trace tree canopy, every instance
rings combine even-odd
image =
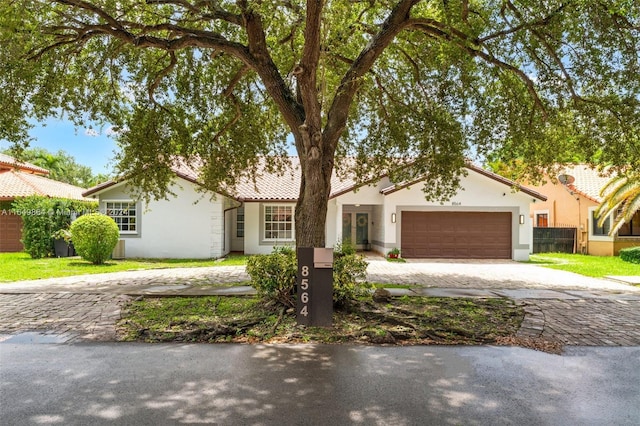
[[[19,144],[27,140],[28,118],[42,119],[51,115],[64,115],[80,125],[89,120],[117,125],[122,152],[118,168],[146,193],[161,197],[172,174],[168,166],[179,157],[202,162],[202,180],[213,190],[223,183],[231,187],[243,173],[251,173],[265,160],[276,168],[292,142],[300,158],[302,182],[296,213],[296,234],[298,246],[323,246],[329,179],[334,167],[351,169],[363,182],[373,173],[390,172],[395,181],[423,174],[427,198],[444,199],[457,189],[466,158],[499,151],[502,159],[523,158],[530,171],[549,166],[567,152],[575,152],[587,161],[599,161],[612,166],[640,165],[639,116],[640,7],[635,0],[363,0],[47,0],[6,0],[0,7],[0,96],[5,104],[0,113],[0,137]],[[413,167],[398,167],[410,160]]]
[[[107,180],[107,176],[100,174],[94,175],[90,167],[77,163],[74,157],[62,150],[53,153],[43,148],[28,148],[21,152],[21,160],[28,162],[48,170],[50,172],[48,177],[54,180],[67,183],[84,188],[89,188]],[[11,153],[8,149],[6,153]]]

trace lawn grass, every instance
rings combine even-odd
[[[222,260],[208,259],[204,260],[198,259],[141,259],[111,260],[102,265],[94,265],[78,257],[64,258],[54,258],[32,259],[27,253],[0,253],[0,283],[18,281],[61,277],[77,275],[106,273],[133,270],[139,270],[169,268],[190,267],[245,265],[247,256],[233,254]]]
[[[587,276],[600,278],[608,275],[631,276],[640,276],[640,264],[633,264],[622,260],[618,257],[604,256],[596,256],[577,254],[555,253],[546,253],[544,254],[535,254],[530,256],[530,262],[545,267],[572,272]]]
[[[378,344],[475,344],[499,343],[503,339],[513,339],[524,316],[522,307],[507,299],[484,299],[409,297],[392,298],[387,302],[376,303],[369,298],[361,298],[347,310],[334,310],[332,327],[305,327],[297,325],[293,310],[268,307],[256,297],[180,297],[148,298],[130,303],[123,311],[123,316],[118,325],[120,340],[154,342],[232,342],[255,343],[345,343]]]

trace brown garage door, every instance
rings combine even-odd
[[[477,258],[512,259],[511,244],[511,213],[499,212],[402,212],[401,249],[402,256],[408,258]]]
[[[20,241],[21,237],[22,220],[20,216],[9,214],[2,214],[6,212],[0,211],[0,252],[19,252],[23,250],[23,246]]]

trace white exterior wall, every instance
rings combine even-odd
[[[260,203],[248,202],[244,204],[245,220],[244,254],[267,254],[272,251],[272,247],[266,248],[260,245],[260,223],[261,219],[260,210]]]
[[[211,200],[208,195],[196,191],[195,185],[187,181],[180,179],[169,187],[176,197],[170,195],[168,200],[151,201],[147,206],[141,202],[137,203],[137,216],[138,230],[137,234],[121,235],[121,240],[125,240],[125,254],[127,258],[215,258],[224,256],[229,250],[224,229],[224,215],[225,197],[220,195]],[[104,201],[113,200],[133,200],[125,185],[121,185],[105,191],[99,195],[102,210]]]
[[[342,216],[343,212],[365,212],[369,214],[369,241],[372,247],[372,250],[376,250],[376,243],[382,241],[384,234],[384,227],[381,221],[377,218],[381,217],[384,200],[384,196],[379,191],[390,184],[387,178],[383,178],[382,180],[371,186],[364,186],[355,191],[348,192],[329,201],[336,204],[335,215],[327,218],[327,224],[330,221],[335,224],[335,238],[327,238],[327,247],[332,247],[339,241],[343,241],[344,237],[342,234]]]
[[[470,170],[468,176],[462,178],[461,183],[462,189],[457,194],[444,204],[429,202],[425,200],[420,183],[385,196],[384,212],[385,238],[384,236],[385,251],[395,247],[401,247],[400,235],[402,211],[471,211],[494,212],[512,212],[512,258],[519,261],[528,260],[531,246],[532,236],[531,220],[529,216],[529,207],[532,197],[521,192],[512,192],[509,187]],[[391,214],[396,212],[396,224],[391,222]],[[519,224],[519,215],[524,215],[525,223]]]
[[[296,241],[263,241],[263,234],[262,224],[263,216],[263,210],[262,206],[267,205],[290,205],[295,212],[295,203],[274,201],[265,203],[257,202],[244,202],[245,216],[245,226],[244,249],[245,254],[268,254],[272,252],[275,246],[294,246]]]
[[[384,206],[373,206],[373,210],[371,220],[372,225],[370,229],[370,234],[371,250],[378,252],[383,253],[384,249],[385,227],[385,223]]]
[[[134,235],[124,235],[126,257],[173,258],[212,258],[224,256],[232,249],[242,247],[247,254],[270,254],[275,245],[294,245],[294,241],[263,241],[263,205],[268,204],[288,204],[295,208],[295,203],[259,202],[244,202],[245,231],[243,240],[235,237],[236,202],[220,195],[213,199],[197,191],[195,185],[179,178],[179,185],[175,184],[170,189],[178,195],[167,200],[153,201],[147,206],[138,202],[138,233]],[[391,185],[386,177],[374,186],[365,186],[359,189],[329,200],[326,222],[326,247],[332,247],[342,239],[342,212],[369,212],[369,240],[372,250],[384,253],[392,248],[401,246],[402,211],[461,211],[512,212],[512,258],[516,260],[528,260],[532,239],[532,231],[529,207],[532,197],[523,193],[512,193],[508,186],[470,170],[468,176],[462,178],[461,184],[464,189],[444,204],[425,201],[421,183],[384,196],[379,191]],[[120,184],[99,194],[100,202],[108,200],[119,201],[132,200],[125,185]],[[519,224],[519,215],[524,215],[525,224]],[[391,222],[392,213],[396,213],[396,223]]]
[[[245,216],[245,226],[244,249],[244,254],[267,254],[271,253],[276,245],[295,246],[295,241],[285,241],[279,242],[263,241],[262,236],[263,232],[262,225],[263,206],[266,204],[270,205],[277,204],[290,204],[295,211],[295,203],[271,202],[262,203],[260,202],[244,202]],[[338,239],[339,233],[341,229],[341,220],[342,210],[335,200],[329,200],[328,209],[326,218],[325,237],[326,247],[334,247]]]
[[[342,210],[338,208],[338,205],[335,199],[331,199],[333,200],[329,200],[327,214],[326,218],[325,233],[325,247],[330,248],[335,246],[339,240],[338,239],[338,233],[341,232],[341,224]],[[338,213],[339,209],[341,211]]]

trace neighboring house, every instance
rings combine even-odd
[[[514,192],[515,182],[469,164],[468,175],[461,180],[462,189],[447,203],[429,202],[425,200],[419,181],[395,186],[386,176],[369,185],[357,186],[353,180],[333,178],[326,223],[326,246],[331,247],[340,242],[349,241],[359,249],[384,253],[397,246],[405,258],[496,258],[526,260],[529,256],[532,231],[528,213],[530,202],[547,200],[540,193],[524,187]],[[251,181],[238,185],[233,197],[202,192],[195,170],[187,166],[175,167],[176,178],[170,189],[177,196],[169,200],[151,201],[148,206],[135,199],[126,181],[110,181],[86,191],[84,195],[99,200],[100,210],[115,219],[120,228],[125,257],[185,258],[217,258],[233,251],[255,254],[270,253],[276,245],[293,245],[295,241],[294,210],[300,183],[297,157],[291,157],[292,170],[281,176],[265,173]]]
[[[606,256],[617,255],[622,248],[640,245],[640,213],[636,213],[632,221],[624,225],[615,236],[608,236],[612,220],[608,217],[602,227],[598,225],[598,219],[594,216],[594,212],[602,200],[600,192],[610,177],[586,165],[577,165],[564,168],[560,175],[560,179],[555,179],[539,186],[532,186],[536,190],[546,195],[548,199],[544,202],[537,202],[531,205],[530,214],[534,227],[571,227],[577,229],[576,246],[576,251],[581,253]]]
[[[32,164],[17,162],[13,157],[0,153],[0,252],[19,252],[23,250],[21,239],[22,221],[21,217],[10,210],[11,204],[15,198],[35,195],[78,200],[84,200],[82,193],[85,189],[64,183],[52,180],[46,177],[50,171]]]

